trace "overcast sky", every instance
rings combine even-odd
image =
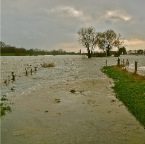
[[[82,48],[78,43],[78,38],[77,31],[82,27],[86,27],[93,26],[98,32],[102,32],[108,29],[113,29],[116,33],[120,33],[123,38],[125,38],[125,45],[127,49],[145,49],[145,0],[1,0],[1,41],[14,46],[28,48],[26,49],[35,48],[48,50],[57,49],[63,49],[67,51],[79,51],[80,48]]]

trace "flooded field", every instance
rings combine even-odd
[[[86,58],[83,56],[24,56],[18,57],[20,56],[17,56],[13,57],[1,57],[0,62],[1,60],[1,78],[0,83],[2,87],[2,94],[11,94],[11,88],[14,87],[18,93],[19,91],[22,93],[29,90],[34,88],[42,83],[49,82],[63,81],[77,79],[78,76],[79,79],[84,78],[81,72],[83,69],[88,67],[87,63],[89,62],[90,64],[90,61],[86,61]],[[128,56],[120,56],[121,62],[124,58],[125,62],[128,58],[130,66],[126,68],[130,71],[134,72],[134,64],[136,60],[138,63],[138,74],[145,75],[145,56],[130,56],[126,55]],[[97,67],[101,67],[105,66],[105,64],[106,58],[91,58],[93,59],[94,67],[95,69],[95,64]],[[108,61],[108,65],[116,65],[117,63],[117,58],[112,57],[108,57],[107,60]],[[46,64],[48,64],[52,63],[56,66],[52,69],[51,68],[47,69],[41,66],[45,63]],[[13,84],[11,81],[12,77],[12,73],[13,71],[16,77],[16,80]],[[85,78],[91,78],[95,75],[91,75],[85,76]],[[78,73],[79,74],[75,77],[74,78],[74,73]],[[26,76],[26,69],[28,73],[28,76]],[[37,67],[37,71],[35,71],[35,67]],[[60,74],[63,77],[59,78]],[[33,72],[31,74],[31,68]]]
[[[9,113],[2,118],[1,129],[1,133],[2,144],[27,144],[25,143],[34,144],[80,144],[82,143],[87,144],[91,143],[106,144],[145,144],[145,133],[144,129],[128,111],[120,101],[115,98],[115,94],[111,88],[113,81],[105,76],[100,69],[106,65],[106,58],[96,58],[88,59],[83,56],[65,56],[36,56],[14,57],[1,57],[1,94],[6,96],[11,101],[12,113]],[[134,61],[138,61],[138,73],[144,75],[145,75],[145,56],[121,56],[120,59],[128,59],[130,64],[128,68],[129,72],[134,70]],[[107,57],[107,65],[117,65],[117,57]],[[13,71],[15,75],[15,81],[11,81]],[[49,64],[53,65],[55,67],[47,66]]]
[[[43,83],[54,83],[58,81],[70,81],[76,79],[93,78],[95,74],[89,75],[85,75],[85,78],[81,71],[85,68],[87,68],[89,63],[92,61],[88,61],[86,57],[80,56],[29,56],[31,57],[24,56],[26,57],[1,57],[1,76],[2,94],[11,94],[11,87],[15,87],[15,92],[18,92],[18,94],[23,93],[27,91],[27,92],[42,84]],[[105,58],[93,58],[94,69],[95,65],[100,67],[105,65]],[[12,78],[11,73],[14,72],[16,76],[16,81],[14,82],[9,81],[8,87],[7,85],[3,83],[5,80],[9,80]],[[56,66],[53,68],[45,68],[41,65],[45,63],[47,64],[52,63]],[[109,65],[114,64],[116,64],[116,58],[109,58],[108,63]],[[31,76],[30,70],[31,72],[31,68],[34,71]],[[27,77],[25,69],[27,69],[28,75]],[[35,73],[35,70],[34,72],[35,67],[37,67],[37,71]],[[12,94],[14,93],[13,91]]]

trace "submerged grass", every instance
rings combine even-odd
[[[145,128],[145,76],[141,76],[133,73],[128,72],[124,70],[120,67],[114,66],[107,66],[103,68],[103,72],[107,74],[107,75],[115,80],[115,85],[113,88],[116,94],[116,97],[123,102],[128,109],[136,118]]]
[[[45,68],[54,67],[56,66],[52,63],[50,63],[46,64],[48,63],[44,63],[40,65]]]
[[[6,115],[7,112],[11,112],[12,111],[10,106],[7,105],[9,104],[5,101],[9,101],[8,100],[4,94],[2,97],[1,95],[0,104],[0,109],[1,115],[0,116],[2,116]]]

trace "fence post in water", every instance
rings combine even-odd
[[[26,67],[25,70],[25,74],[27,77],[28,73]]]
[[[118,58],[117,62],[117,66],[120,66],[120,59]]]
[[[32,67],[30,71],[30,72],[32,76],[33,69],[32,71]]]
[[[125,62],[123,58],[123,67],[125,64]]]
[[[37,71],[37,67],[35,67],[35,73]]]
[[[107,65],[107,59],[106,61],[106,67]]]
[[[127,58],[126,63],[126,65],[129,66],[129,60]]]
[[[16,74],[15,76],[14,72],[12,72],[12,81],[15,81],[15,78]]]
[[[5,78],[4,82],[6,85],[7,87],[8,85],[8,80],[6,79]]]
[[[137,61],[135,61],[135,75],[137,72]]]

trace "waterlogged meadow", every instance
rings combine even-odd
[[[92,63],[84,56],[69,56],[65,55],[67,56],[13,56],[9,57],[5,56],[1,57],[0,62],[1,60],[1,77],[0,84],[2,89],[1,90],[1,94],[4,95],[10,95],[14,93],[14,91],[20,94],[30,91],[32,89],[34,89],[42,83],[48,83],[54,81],[54,82],[59,81],[64,81],[68,78],[70,79],[68,80],[77,79],[77,76],[72,76],[77,72],[79,76],[80,77],[84,78],[81,75],[81,71],[84,69],[88,69],[88,63]],[[134,71],[134,62],[137,61],[138,63],[138,74],[145,75],[145,56],[133,56],[127,55],[125,56],[121,56],[120,58],[122,62],[123,58],[125,60],[129,59],[129,64],[131,64],[127,68],[128,71]],[[91,58],[94,60],[91,62],[95,64],[94,69],[97,65],[97,67],[102,67],[106,65],[106,58]],[[107,60],[107,65],[116,65],[117,63],[117,57],[108,57]],[[93,77],[94,74],[90,75],[85,76],[86,78]],[[12,81],[13,76],[12,75],[16,76],[15,77],[15,81]],[[61,79],[60,80],[59,75],[62,75]]]

